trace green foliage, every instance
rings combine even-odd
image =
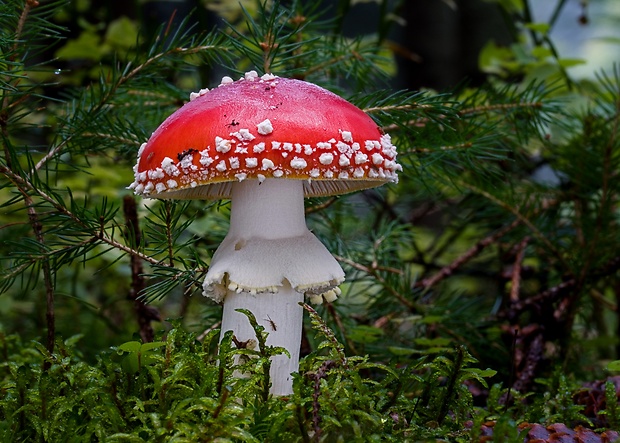
[[[118,347],[118,350],[126,354],[121,361],[121,366],[126,373],[133,374],[138,373],[143,366],[153,364],[156,360],[154,350],[164,345],[164,342],[153,342],[141,343],[137,341],[133,341],[124,343]]]
[[[224,365],[218,365],[217,360],[226,361],[230,359],[223,350],[217,357],[209,349],[217,331],[207,336],[202,343],[196,341],[195,337],[173,328],[165,337],[165,341],[154,343],[127,342],[119,346],[117,350],[130,353],[121,362],[115,362],[116,351],[103,354],[97,364],[90,366],[80,360],[71,347],[59,346],[59,354],[48,354],[42,345],[36,345],[26,357],[10,355],[9,361],[2,366],[4,399],[1,404],[3,441],[52,439],[56,442],[64,434],[68,441],[82,441],[92,439],[115,441],[167,441],[172,438],[190,441],[221,437],[255,441],[246,429],[250,419],[248,410],[241,407],[233,393],[245,393],[248,397],[255,393],[256,376],[246,380],[236,380]],[[142,364],[135,365],[126,358],[142,354]],[[47,371],[42,371],[44,360],[52,365]],[[221,349],[232,349],[223,344]]]
[[[574,382],[569,382],[566,375],[558,372],[555,376],[547,379],[537,381],[545,387],[543,395],[537,400],[535,405],[528,410],[525,418],[531,422],[538,422],[545,421],[550,424],[558,422],[563,423],[588,423],[589,419],[581,413],[583,406],[574,404],[573,396],[578,389]]]
[[[615,384],[608,380],[605,384],[605,402],[606,408],[600,414],[605,416],[609,425],[610,429],[620,429],[620,403],[618,400],[618,395]]]
[[[313,309],[304,305],[322,342],[315,352],[302,361],[303,375],[296,376],[294,384],[295,395],[290,399],[268,397],[270,357],[284,350],[265,347],[266,333],[249,312],[244,312],[255,329],[259,344],[259,350],[239,349],[233,345],[232,333],[225,334],[216,353],[214,346],[220,331],[212,329],[200,342],[195,335],[175,328],[153,343],[127,342],[100,356],[95,364],[85,363],[76,347],[81,337],[57,343],[57,351],[51,354],[40,343],[22,344],[17,336],[3,337],[3,351],[7,359],[1,364],[0,437],[4,441],[83,441],[93,439],[109,441],[283,441],[333,441],[345,437],[354,441],[380,441],[389,436],[396,439],[438,437],[447,433],[457,434],[471,414],[471,395],[463,384],[468,380],[481,380],[494,374],[472,367],[476,362],[462,348],[431,361],[424,359],[402,370],[371,362],[366,357],[347,357],[341,344]],[[433,397],[425,405],[413,400],[421,391]]]
[[[502,48],[490,41],[480,54],[481,69],[489,74],[483,86],[449,91],[393,91],[388,85],[397,68],[395,47],[387,40],[387,26],[393,22],[392,2],[379,1],[378,34],[349,37],[343,33],[343,16],[356,2],[343,0],[328,13],[312,2],[206,2],[229,21],[212,30],[193,17],[162,23],[152,36],[127,17],[88,16],[88,2],[11,0],[0,3],[0,438],[4,441],[357,441],[476,440],[482,423],[493,418],[496,441],[521,441],[523,421],[582,423],[594,420],[573,400],[584,382],[618,369],[619,277],[618,197],[620,189],[620,72],[618,68],[581,82],[570,78],[571,61],[558,54],[549,32],[565,2],[560,1],[549,23],[532,23],[527,1],[497,1],[514,25],[513,45]],[[308,311],[307,350],[290,398],[268,397],[270,357],[283,350],[266,346],[266,332],[248,312],[244,312],[257,334],[258,349],[236,349],[232,335],[225,334],[217,350],[220,307],[198,296],[213,252],[227,232],[229,207],[226,203],[141,201],[127,190],[137,149],[160,123],[187,100],[189,91],[216,84],[215,74],[237,75],[251,69],[310,80],[339,93],[366,111],[397,145],[403,169],[398,185],[339,198],[310,200],[307,206],[308,225],[331,249],[348,274],[339,302]],[[620,424],[615,387],[606,384],[604,416],[612,427]]]

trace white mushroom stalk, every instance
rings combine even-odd
[[[271,368],[271,393],[275,395],[286,395],[292,392],[292,373],[298,370],[303,318],[303,310],[299,303],[303,301],[305,293],[315,302],[323,300],[333,301],[339,293],[337,286],[344,280],[344,273],[337,262],[325,247],[308,229],[305,223],[303,181],[266,179],[263,183],[256,180],[248,180],[233,184],[231,204],[231,221],[228,234],[215,253],[204,283],[204,294],[217,301],[224,300],[224,309],[222,321],[222,333],[233,330],[237,341],[244,342],[250,340],[256,341],[255,333],[246,316],[236,311],[241,308],[249,310],[268,333],[267,345],[284,347],[291,356],[280,355],[273,358]]]

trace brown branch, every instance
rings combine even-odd
[[[42,269],[45,288],[47,337],[46,348],[51,355],[54,352],[55,344],[55,298],[51,267],[48,258],[44,258],[41,262]],[[31,198],[27,193],[20,189],[24,198],[24,204],[26,205],[29,219],[36,239],[42,249],[46,248],[43,233],[43,229]],[[44,366],[44,370],[51,368],[51,362],[45,359]]]
[[[16,60],[17,50],[20,46],[20,40],[23,30],[25,24],[32,8],[38,6],[38,2],[35,0],[25,0],[24,7],[19,17],[15,31],[14,42],[9,52],[10,53],[9,60],[13,62]],[[2,129],[2,133],[8,140],[8,130],[9,110],[12,106],[10,100],[13,95],[7,92],[4,95],[0,112],[0,125]],[[4,149],[7,165],[11,167],[10,153],[7,145],[5,141],[4,145]],[[7,85],[11,85],[11,77],[8,73],[5,81]],[[17,65],[14,68],[15,72],[22,68],[21,66]],[[20,102],[25,98],[23,97],[17,99]],[[21,79],[19,77],[16,81],[17,85]]]
[[[520,289],[521,275],[522,263],[524,258],[526,246],[529,241],[529,237],[525,237],[517,246],[517,253],[512,271],[511,282],[510,301],[515,302],[519,300]]]
[[[410,104],[396,105],[386,106],[382,106],[365,108],[362,110],[366,113],[386,112],[407,110],[420,109],[431,109],[434,107],[431,105],[426,105],[415,103]]]
[[[171,207],[172,204],[170,200],[165,200],[164,205],[165,203],[166,219],[165,221],[166,225],[166,236],[167,242],[168,260],[168,264],[170,267],[174,267],[174,248],[173,250],[174,245],[172,232]]]
[[[323,203],[310,206],[305,208],[305,213],[306,215],[323,210],[330,206],[338,200],[338,197],[332,197],[323,202]]]
[[[85,132],[82,136],[89,137],[105,139],[108,139],[116,141],[127,144],[138,144],[139,140],[135,139],[131,139],[110,134],[100,133]]]
[[[405,127],[415,127],[422,128],[426,126],[426,124],[432,119],[424,118],[413,119],[408,121],[403,124],[393,124],[381,127],[384,132],[394,132]]]
[[[46,258],[41,261],[43,277],[45,288],[46,312],[47,339],[46,348],[51,355],[54,351],[55,345],[55,305],[54,300],[55,296],[52,276],[52,272],[49,260]],[[27,209],[29,221],[36,239],[42,249],[45,249],[45,241],[43,233],[43,229],[33,201],[26,188],[22,186],[16,186],[22,195],[24,203]],[[13,52],[17,50],[20,44],[20,39],[26,22],[32,8],[39,5],[38,1],[34,0],[26,0],[24,6],[17,23],[14,39],[14,43],[10,51]],[[10,104],[11,94],[5,93],[2,103],[2,109],[0,113],[0,126],[4,140],[8,140],[9,136],[8,126],[9,116],[9,109],[16,103]],[[6,141],[3,146],[6,164],[10,170],[11,166],[11,151]],[[52,363],[46,359],[43,366],[44,370],[48,370]],[[13,62],[16,59],[13,54],[9,57]],[[23,98],[18,98],[18,102],[22,102]]]
[[[511,304],[509,309],[501,316],[507,317],[512,321],[523,311],[531,307],[554,302],[558,300],[569,290],[573,289],[577,283],[576,279],[571,279],[564,281],[555,286],[542,291],[535,295],[523,300],[520,300]]]
[[[522,349],[523,357],[521,360],[522,364],[520,370],[517,371],[517,378],[512,388],[519,392],[527,392],[531,386],[536,376],[538,368],[543,360],[544,348],[545,342],[542,331],[537,325],[533,330],[529,331],[524,337],[520,336],[518,340],[525,349]]]
[[[129,293],[129,299],[133,301],[134,309],[136,313],[141,338],[143,342],[152,342],[154,338],[154,333],[151,321],[161,321],[161,317],[157,308],[148,305],[142,300],[139,297],[145,286],[143,274],[142,260],[132,254],[130,257],[131,277],[131,285]],[[137,207],[134,196],[125,196],[123,200],[123,210],[125,217],[128,233],[128,237],[133,239],[136,245],[141,244],[141,232],[139,226]]]
[[[536,306],[546,302],[552,303],[560,299],[568,291],[577,287],[579,282],[576,278],[571,278],[526,299],[517,301],[511,304],[509,311],[506,315],[512,318],[517,316],[521,312],[533,306]],[[610,260],[601,267],[590,274],[590,279],[594,279],[603,278],[615,274],[620,268],[620,255]],[[559,319],[563,315],[562,306],[555,311],[554,316]]]
[[[535,102],[531,103],[517,103],[490,105],[481,106],[464,109],[457,111],[457,114],[462,117],[480,113],[496,111],[503,111],[522,108],[539,108],[543,106],[543,104],[539,102]],[[398,105],[396,106],[391,106],[368,108],[363,110],[370,113],[384,111],[382,112],[397,111],[411,109],[433,108],[431,105]],[[418,127],[424,127],[431,119],[424,117],[423,118],[413,119],[400,125],[394,124],[389,125],[382,128],[384,131],[389,132],[395,131],[404,127],[409,127],[413,126]]]
[[[443,267],[438,273],[430,277],[424,279],[417,282],[415,286],[427,289],[433,286],[456,271],[459,268],[477,255],[488,246],[496,242],[502,237],[516,227],[521,223],[520,219],[513,220],[513,222],[492,234],[479,241],[462,255],[448,265]]]
[[[35,0],[25,0],[25,4],[19,19],[18,24],[16,28],[15,45],[14,43],[13,50],[15,50],[18,46],[19,42],[18,42],[20,38],[26,21],[31,9],[39,5],[39,2]]]
[[[376,271],[383,271],[392,273],[397,274],[403,274],[402,270],[396,268],[376,265],[370,266],[366,266],[356,262],[352,260],[338,255],[333,255],[337,260],[347,264],[352,267],[359,270],[367,273],[375,277]]]

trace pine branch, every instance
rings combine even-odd
[[[399,302],[405,306],[412,312],[418,311],[416,304],[409,300],[402,294],[397,291],[392,287],[387,282],[379,272],[380,270],[400,274],[403,272],[396,269],[374,267],[365,266],[345,257],[335,254],[333,254],[337,260],[350,266],[355,269],[365,272],[372,277],[394,296]]]
[[[61,142],[51,148],[45,156],[38,161],[34,168],[35,171],[41,170],[48,162],[59,155],[75,138],[93,136],[90,132],[80,129],[84,120],[88,120],[90,127],[104,109],[113,100],[120,89],[132,80],[158,64],[172,57],[185,55],[200,54],[206,52],[213,52],[221,55],[230,49],[222,44],[210,44],[187,47],[178,46],[170,48],[162,52],[153,54],[132,69],[133,62],[128,62],[119,76],[109,83],[105,79],[101,79],[97,86],[101,89],[100,96],[93,97],[93,103],[87,105],[76,118],[65,120],[65,124],[70,130],[64,129],[68,134]],[[94,91],[94,85],[85,90],[83,94],[71,106],[75,108],[78,103],[83,103],[87,97],[99,92]],[[75,116],[76,112],[66,112],[70,116]],[[59,132],[63,132],[63,128],[59,128]],[[106,137],[111,139],[113,136]]]
[[[55,344],[55,320],[54,291],[51,266],[48,260],[44,259],[41,263],[45,289],[47,339],[46,346],[50,354],[54,352]],[[2,101],[2,107],[0,111],[0,130],[2,134],[5,160],[9,171],[12,167],[12,157],[9,145],[9,130],[8,126],[11,112],[24,101],[24,96],[12,102],[13,95],[5,91]],[[24,60],[18,60],[19,53],[17,52],[24,27],[32,9],[40,4],[35,0],[26,0],[18,20],[14,35],[14,44],[10,51],[9,62],[14,62],[14,73],[18,70]],[[29,220],[36,239],[42,249],[45,249],[45,240],[39,215],[36,210],[32,199],[24,186],[16,186],[22,196],[24,204],[27,210]],[[15,88],[20,80],[12,81],[15,77],[8,73],[5,82]],[[47,360],[42,368],[46,371],[51,365]]]
[[[458,112],[460,116],[468,116],[478,114],[485,114],[491,112],[498,112],[505,113],[508,111],[512,111],[522,109],[543,109],[545,105],[539,101],[533,102],[520,102],[512,103],[490,104],[486,104],[462,109]]]
[[[163,265],[160,261],[150,257],[139,251],[122,244],[108,236],[103,226],[92,227],[92,225],[85,222],[61,203],[34,185],[27,179],[15,173],[4,166],[0,164],[0,174],[4,175],[15,184],[15,186],[23,190],[28,194],[32,193],[46,202],[52,205],[57,212],[65,216],[82,228],[96,239],[112,247],[130,255],[137,257],[149,263],[156,265]]]
[[[491,201],[498,206],[511,213],[519,219],[532,233],[554,256],[564,267],[568,273],[571,269],[564,256],[540,229],[534,225],[532,221],[517,208],[512,206],[489,192],[469,183],[459,182],[458,185],[470,190],[475,193],[480,195]]]

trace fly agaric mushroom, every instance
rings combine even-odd
[[[143,197],[165,199],[231,199],[230,230],[213,256],[204,283],[204,295],[224,304],[221,333],[232,330],[238,342],[254,339],[255,334],[246,317],[235,310],[242,308],[250,311],[269,334],[266,344],[285,348],[291,354],[274,357],[271,367],[272,395],[286,395],[292,392],[292,373],[298,370],[303,313],[300,303],[306,295],[312,302],[333,301],[339,293],[338,285],[344,281],[344,272],[326,248],[305,226],[304,196],[321,196],[341,194],[397,181],[396,148],[371,118],[358,108],[336,95],[312,83],[265,74],[261,78],[252,70],[237,82],[225,76],[218,88],[191,94],[189,102],[166,119],[139,151],[134,182],[128,187]]]

